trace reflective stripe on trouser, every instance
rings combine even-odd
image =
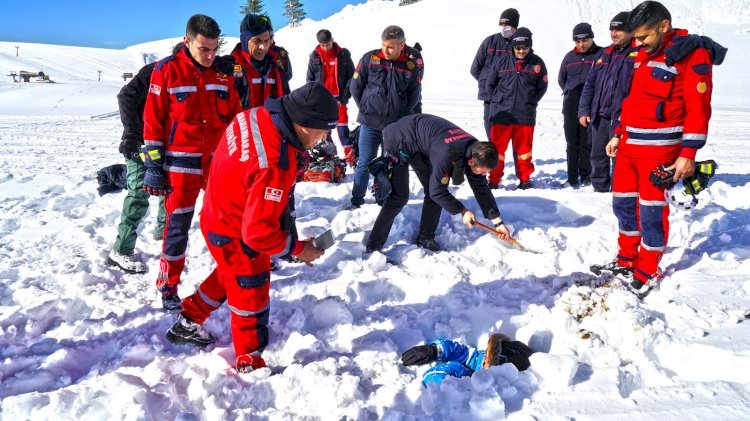
[[[196,322],[201,323],[223,302],[225,297],[231,312],[231,331],[236,355],[262,352],[268,343],[268,323],[270,303],[269,293],[270,285],[270,258],[262,253],[253,259],[243,252],[240,240],[224,237],[227,242],[222,245],[210,239],[208,233],[203,230],[208,248],[217,264],[216,268],[199,287],[197,292],[183,300],[183,314]]]
[[[203,175],[183,172],[166,171],[168,183],[173,190],[166,195],[165,206],[167,215],[160,262],[160,271],[156,283],[157,287],[161,289],[166,286],[177,286],[180,282],[180,278],[185,262],[185,255],[187,248],[189,231],[192,221],[196,202],[203,184]]]
[[[496,184],[500,184],[504,171],[504,154],[508,147],[509,142],[512,142],[512,150],[517,156],[515,164],[516,174],[520,181],[529,181],[534,169],[531,159],[532,146],[533,140],[534,126],[512,124],[508,125],[492,124],[490,131],[490,138],[492,142],[497,148],[500,159],[497,167],[489,175],[489,181]]]
[[[612,182],[613,200],[613,208],[619,224],[619,243],[618,264],[635,268],[635,278],[645,283],[651,275],[658,273],[658,265],[666,248],[669,231],[669,207],[664,197],[664,189],[656,187],[648,180],[652,170],[660,165],[673,163],[674,159],[636,159],[618,155],[615,165]]]
[[[120,224],[118,226],[118,235],[112,248],[116,251],[123,254],[131,254],[134,250],[137,238],[136,231],[141,220],[147,212],[149,204],[149,193],[143,190],[143,182],[145,174],[145,167],[142,162],[129,159],[126,160],[127,168],[127,194],[123,202]],[[159,196],[159,200],[157,218],[157,230],[163,230],[165,225],[165,219],[164,200],[163,196]]]

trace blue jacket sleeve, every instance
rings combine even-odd
[[[470,70],[471,75],[478,81],[482,70],[486,64],[487,50],[487,45],[491,37],[487,37],[482,43],[479,48],[472,63]]]
[[[566,55],[562,61],[558,75],[558,83],[564,94],[567,80],[567,66],[568,56]]]
[[[447,183],[453,171],[453,165],[448,154],[441,155],[432,153],[439,156],[430,156],[430,162],[432,166],[432,172],[430,176],[428,188],[428,193],[431,199],[452,215],[460,213],[465,209],[465,206],[451,194],[447,187]]]
[[[445,339],[438,339],[432,342],[436,345],[437,351],[437,360],[443,362],[448,362],[450,361],[459,363],[467,367],[473,372],[482,368],[482,363],[485,351],[480,351],[472,347],[453,341]]]
[[[472,370],[458,362],[451,361],[449,362],[441,363],[427,370],[423,375],[422,383],[426,386],[431,382],[434,383],[441,384],[446,376],[461,377],[469,376],[474,373]]]
[[[356,68],[350,85],[350,89],[352,97],[355,101],[356,104],[359,108],[361,98],[364,91],[367,83],[368,71],[368,66],[365,60],[368,56],[366,53],[359,62]]]
[[[578,115],[580,117],[586,116],[591,117],[591,106],[597,81],[598,72],[597,71],[596,66],[592,66],[588,73],[579,102]]]
[[[306,76],[306,81],[307,83],[315,81],[314,66],[314,60],[315,52],[312,52],[309,57],[308,68]]]

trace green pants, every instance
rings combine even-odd
[[[142,189],[146,169],[142,162],[134,160],[126,160],[127,166],[127,194],[124,200],[120,223],[118,227],[118,235],[113,248],[116,251],[123,254],[131,254],[134,250],[137,236],[136,231],[141,220],[148,210],[150,194]],[[166,213],[164,206],[164,196],[159,196],[159,200],[156,231],[161,234],[164,230]]]

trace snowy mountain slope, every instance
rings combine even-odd
[[[537,189],[516,192],[514,176],[496,194],[501,211],[520,241],[543,255],[521,252],[443,214],[437,239],[447,251],[431,254],[411,245],[419,218],[422,190],[412,179],[412,199],[396,221],[385,252],[400,263],[390,267],[378,256],[362,261],[363,242],[380,209],[372,201],[356,212],[342,211],[352,184],[301,183],[297,189],[299,227],[308,236],[332,227],[338,242],[314,268],[288,264],[275,273],[272,284],[271,343],[264,356],[272,368],[245,375],[234,373],[228,309],[220,308],[205,325],[219,338],[215,346],[203,351],[170,345],[163,336],[175,318],[162,314],[154,284],[159,246],[152,238],[155,208],[145,218],[136,252],[149,262],[149,274],[130,276],[102,264],[114,240],[124,193],[96,196],[95,172],[102,166],[122,162],[116,148],[121,128],[117,118],[88,119],[114,109],[101,84],[91,79],[20,88],[0,84],[0,337],[0,418],[5,419],[410,419],[745,419],[750,407],[750,336],[747,329],[750,304],[750,172],[747,168],[750,111],[716,107],[708,144],[698,157],[717,159],[720,171],[694,211],[672,213],[670,247],[661,265],[667,275],[660,289],[641,302],[619,288],[599,285],[586,273],[588,265],[610,259],[615,251],[616,222],[611,212],[611,197],[585,190],[559,189],[565,169],[559,95],[551,91],[541,105],[534,151]],[[572,2],[511,2],[426,0],[406,8],[379,1],[348,7],[320,23],[278,30],[277,41],[292,52],[296,75],[292,82],[300,86],[315,31],[325,26],[356,56],[378,46],[380,30],[391,22],[403,25],[409,38],[426,46],[425,109],[454,121],[472,133],[481,135],[481,109],[468,68],[479,41],[494,30],[499,10],[513,5],[521,10],[523,25],[540,28],[535,44],[553,73],[570,41],[556,33],[571,27],[581,13]],[[428,366],[408,369],[398,364],[399,354],[409,347],[442,336],[482,346],[490,332],[499,330],[529,343],[535,351],[530,371],[519,373],[509,364],[462,379],[449,379],[439,388],[424,389],[419,379]],[[189,295],[213,267],[195,219],[180,296]],[[713,13],[716,23],[741,31],[748,2],[726,2],[734,11],[721,15],[715,1],[671,2],[690,11],[690,16]],[[173,40],[162,40],[120,51],[124,63],[169,49]],[[612,1],[590,5],[590,18],[605,21],[623,5]],[[467,185],[453,190],[472,210],[479,211]],[[455,21],[464,29],[476,22],[477,31],[446,31]],[[739,31],[729,44],[731,54],[745,36]],[[93,66],[89,58],[59,74]],[[121,81],[105,83],[115,94]],[[56,109],[51,108],[62,94],[68,96]],[[736,79],[743,93],[750,85]]]

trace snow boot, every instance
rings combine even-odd
[[[442,251],[441,246],[433,239],[429,239],[422,237],[417,237],[414,244],[422,248],[435,252]]]
[[[202,348],[214,342],[215,338],[201,325],[189,319],[182,314],[179,314],[176,322],[169,330],[166,335],[167,340],[176,345],[183,345],[189,343]]]
[[[113,250],[109,254],[107,260],[107,264],[111,266],[116,266],[128,273],[133,274],[138,274],[145,273],[147,269],[146,265],[136,258],[135,253],[127,254],[123,254]]]
[[[266,367],[266,364],[263,358],[260,355],[244,354],[236,357],[236,370],[240,373],[247,373]]]
[[[616,276],[620,276],[629,279],[633,279],[633,269],[631,268],[619,265],[616,260],[606,264],[598,264],[590,266],[590,271],[596,275],[601,276],[605,272],[609,272]]]
[[[526,190],[532,188],[533,186],[532,182],[530,181],[521,181],[518,186],[517,188],[522,190]]]
[[[167,313],[177,313],[182,311],[181,300],[178,295],[177,291],[177,287],[166,287],[159,290],[162,294],[162,298],[163,310]]]
[[[379,249],[373,249],[369,247],[368,246],[362,256],[363,260],[366,260],[370,258],[373,254],[374,253],[379,253],[385,256],[386,262],[388,264],[395,266],[397,266],[397,263],[386,255]]]

